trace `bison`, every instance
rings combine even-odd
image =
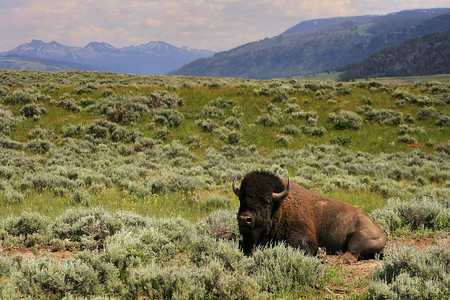
[[[346,256],[350,255],[351,261],[363,258],[370,258],[382,251],[386,243],[386,238],[382,229],[359,209],[348,204],[312,192],[288,180],[282,179],[271,173],[255,171],[245,175],[239,188],[235,177],[232,187],[234,192],[239,199],[240,205],[237,218],[240,233],[243,237],[242,246],[243,253],[250,254],[259,245],[283,241],[291,246],[301,248],[311,255],[316,255],[319,247],[324,247],[328,253],[343,252]]]

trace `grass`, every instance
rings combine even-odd
[[[418,82],[423,81],[433,81],[446,82],[450,82],[450,74],[440,74],[436,75],[417,76],[397,77],[384,77],[376,78],[376,81],[377,80],[384,83],[395,84],[406,84]]]
[[[180,217],[193,222],[197,221],[202,218],[206,217],[211,211],[207,203],[207,199],[213,195],[219,195],[218,192],[199,191],[195,192],[154,194],[143,197],[132,195],[125,190],[120,190],[117,188],[108,188],[91,195],[91,199],[89,203],[89,207],[101,207],[110,212],[125,211],[131,212],[145,216],[151,216],[159,218]],[[52,191],[46,190],[40,192],[32,192],[26,196],[26,200],[20,203],[1,205],[0,218],[5,218],[9,216],[22,214],[24,212],[37,212],[42,215],[54,218],[62,214],[69,208],[82,207],[87,206],[82,204],[72,203],[70,199],[70,194],[66,194],[62,196],[55,195]],[[229,198],[230,204],[237,212],[238,202],[236,197],[230,192],[223,194],[219,194]]]
[[[328,80],[332,80],[336,81],[339,79],[339,75],[343,72],[327,72],[323,73],[315,73],[309,74],[302,76],[298,76],[294,77],[295,79],[300,80],[313,80],[317,81]]]

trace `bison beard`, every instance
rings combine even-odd
[[[348,204],[313,193],[294,183],[287,182],[270,173],[264,172],[251,172],[245,176],[239,189],[235,179],[233,183],[233,191],[239,197],[240,205],[238,215],[239,230],[243,237],[242,246],[244,253],[249,254],[254,250],[256,246],[274,242],[285,242],[291,246],[301,248],[311,255],[315,255],[319,247],[325,247],[328,252],[345,252],[355,258],[369,258],[382,251],[386,243],[386,239],[381,228],[360,210]]]

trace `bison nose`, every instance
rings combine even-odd
[[[242,226],[247,226],[251,227],[253,224],[253,218],[251,216],[245,215],[241,215],[243,216],[239,216],[239,225]]]

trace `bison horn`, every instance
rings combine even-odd
[[[281,201],[289,194],[290,188],[290,180],[288,177],[288,182],[286,187],[285,190],[279,193],[272,193],[273,201],[278,202],[276,201]]]
[[[237,177],[236,175],[233,181],[232,187],[234,194],[238,197],[239,197],[240,191],[240,190],[237,186]]]

